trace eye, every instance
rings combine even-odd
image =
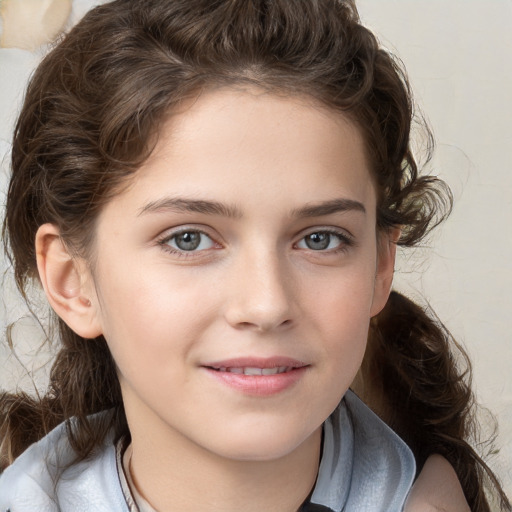
[[[209,249],[215,246],[214,241],[206,234],[197,230],[185,230],[168,237],[160,242],[163,245],[168,247],[172,250],[179,252],[188,252],[199,251]]]
[[[297,243],[297,247],[301,249],[307,249],[315,251],[323,251],[334,250],[351,245],[352,241],[345,235],[341,233],[329,231],[316,231],[305,236]]]

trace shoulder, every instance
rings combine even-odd
[[[412,489],[405,508],[405,512],[435,512],[447,510],[454,512],[469,512],[470,510],[466,500],[460,483],[456,473],[452,466],[445,458],[437,454],[433,454],[427,460],[419,476]]]
[[[4,512],[10,508],[19,512],[32,512],[36,510],[43,512],[57,511],[68,512],[79,510],[84,511],[105,512],[113,510],[128,511],[119,482],[115,456],[115,447],[110,440],[89,459],[73,464],[75,453],[70,445],[65,425],[61,424],[41,440],[28,448],[0,477],[0,512]]]
[[[55,500],[55,483],[51,468],[46,463],[47,456],[59,447],[63,457],[72,453],[67,454],[62,450],[61,441],[65,430],[64,425],[60,425],[37,443],[33,444],[4,471],[0,477],[0,512],[15,506],[15,510],[25,511],[34,510],[35,504],[42,511],[49,511],[58,510]]]

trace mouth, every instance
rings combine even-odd
[[[210,367],[212,370],[220,372],[226,372],[236,374],[252,376],[269,375],[275,375],[285,373],[293,370],[295,368],[290,366],[283,366],[281,367],[268,368],[248,367],[219,367],[221,368]]]
[[[225,372],[242,375],[255,376],[261,376],[276,375],[289,372],[309,365],[301,361],[287,357],[277,356],[268,358],[250,357],[237,358],[203,364],[203,367],[219,372]]]
[[[310,365],[300,361],[285,357],[274,357],[272,358],[240,358],[227,360],[201,365],[210,375],[223,384],[239,392],[251,395],[263,396],[276,394],[292,387],[301,380]]]

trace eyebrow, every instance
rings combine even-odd
[[[354,211],[359,211],[366,215],[366,207],[360,202],[355,200],[342,198],[322,202],[314,203],[293,211],[293,215],[300,218],[318,217],[341,212]]]
[[[241,218],[243,215],[240,209],[234,205],[227,205],[216,201],[204,200],[199,200],[176,197],[168,197],[157,200],[148,203],[139,210],[138,216],[150,213],[169,212],[190,212],[211,215],[217,215],[232,218]],[[311,204],[292,211],[292,216],[300,218],[318,217],[346,211],[358,211],[366,214],[366,209],[361,202],[349,199],[342,198]]]
[[[150,202],[139,210],[138,216],[149,213],[168,212],[168,211],[177,212],[190,212],[214,215],[218,215],[233,218],[238,218],[242,217],[242,213],[238,207],[224,204],[219,202],[207,200],[199,200],[184,198],[174,197],[169,197]]]

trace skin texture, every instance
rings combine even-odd
[[[104,334],[117,364],[132,440],[132,476],[141,493],[156,509],[205,510],[296,510],[314,485],[319,459],[321,424],[335,408],[355,376],[364,354],[369,321],[386,303],[392,278],[395,246],[389,236],[376,236],[376,196],[358,129],[340,115],[329,112],[303,98],[278,97],[255,90],[222,90],[206,93],[181,114],[173,116],[161,130],[155,152],[141,168],[130,187],[110,201],[98,219],[93,263],[69,258],[54,226],[46,225],[39,230],[37,247],[40,276],[54,308],[74,330],[86,338]],[[240,357],[270,358],[277,356],[291,357],[307,365],[298,381],[277,393],[259,396],[227,386],[203,366],[210,362]],[[219,202],[228,212],[205,213],[154,206],[163,200],[179,198]],[[190,254],[177,253],[174,235],[183,230],[205,232],[200,249]],[[312,212],[310,207],[340,199],[354,201],[340,211]],[[327,249],[313,250],[306,246],[306,236],[321,232],[330,239]]]
[[[409,495],[405,508],[405,512],[471,512],[465,498],[456,474],[453,468],[445,458],[436,454],[428,458],[418,478]]]
[[[296,510],[314,485],[320,453],[321,424],[334,409],[356,375],[365,350],[369,319],[385,305],[392,279],[397,232],[376,234],[376,196],[358,129],[341,115],[331,113],[303,98],[278,97],[255,89],[223,89],[205,94],[164,124],[155,151],[129,186],[108,204],[98,220],[93,261],[71,257],[54,225],[41,226],[36,241],[40,277],[54,310],[83,337],[105,336],[117,364],[132,440],[131,475],[141,494],[158,510]],[[278,356],[294,358],[307,366],[297,381],[278,392],[260,394],[228,386],[205,367],[211,362],[243,357],[269,358]],[[463,511],[465,501],[452,468],[442,456],[429,459],[412,492],[407,507],[408,512]],[[179,248],[177,233],[200,235],[200,244],[191,252]],[[342,199],[353,201],[337,211],[312,212],[310,207]],[[313,250],[308,244],[312,233],[328,234],[328,247]],[[198,205],[197,200],[215,202],[217,207]]]

